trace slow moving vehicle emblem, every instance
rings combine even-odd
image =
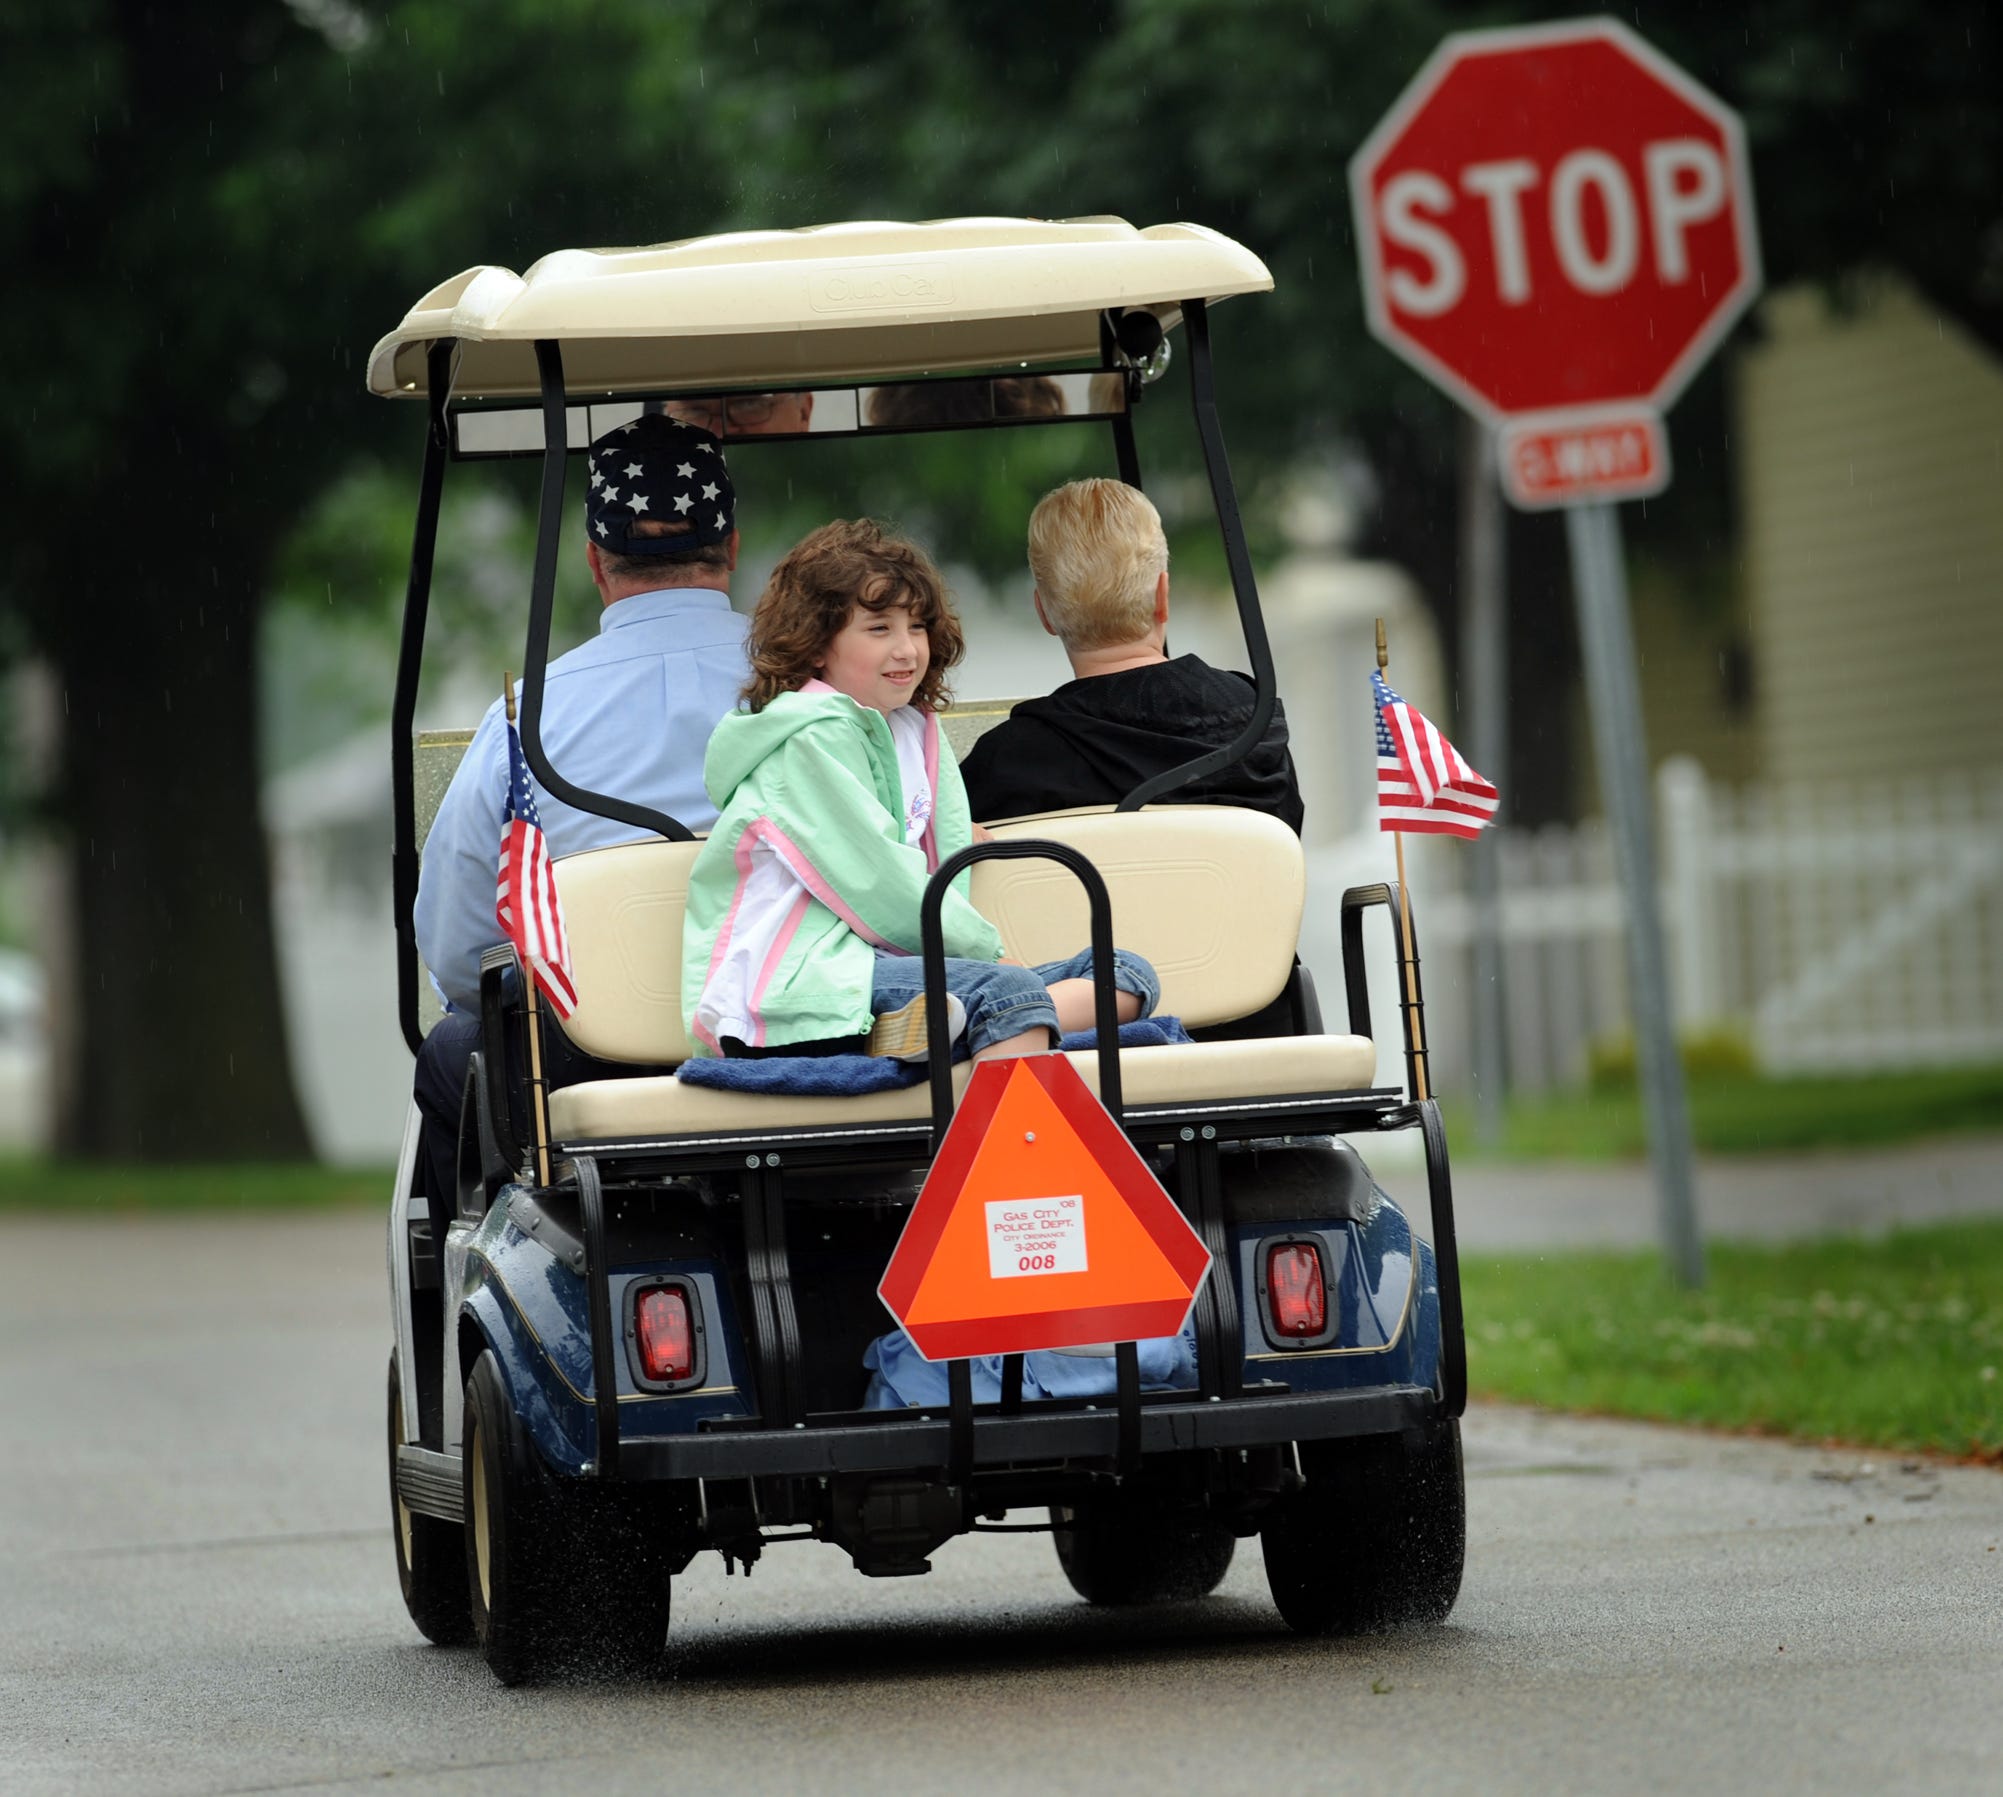
[[[879,1287],[879,1295],[927,1360],[939,1360],[1155,1338],[1180,1331],[1210,1267],[1210,1253],[1068,1058],[1044,1055],[978,1063]]]

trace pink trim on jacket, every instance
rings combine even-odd
[[[761,816],[747,826],[739,845],[754,835],[768,842],[783,859],[810,893],[835,914],[855,933],[873,946],[889,948],[895,946],[867,925],[833,888],[807,855],[769,817]]]
[[[751,850],[747,843],[748,831],[733,848],[733,860],[738,876],[730,904],[713,946],[711,960],[706,971],[702,993],[707,996],[728,947],[751,874]],[[720,1056],[722,1049],[714,1034],[699,1021],[700,998],[698,1004],[698,1019],[692,1026],[697,1038]]]
[[[936,713],[928,709],[924,713],[923,764],[931,798],[930,810],[920,844],[925,855],[928,873],[936,872],[940,864],[936,831],[939,808],[939,786],[938,777],[940,746],[940,729]]]
[[[778,932],[751,992],[749,1006],[754,1027],[754,1045],[763,1046],[766,1042],[766,1027],[762,1009],[765,993],[811,904],[810,896],[803,891],[790,909]]]

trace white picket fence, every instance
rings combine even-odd
[[[1871,1070],[2003,1059],[2003,772],[1959,773],[1877,785],[1727,788],[1711,784],[1692,761],[1674,760],[1661,768],[1655,790],[1663,916],[1681,1033],[1724,1027],[1742,1031],[1767,1071]],[[1589,1045],[1628,1029],[1622,903],[1607,835],[1597,820],[1574,826],[1501,833],[1499,922],[1510,1086],[1522,1092],[1577,1083],[1585,1073]],[[1464,1083],[1467,1071],[1476,912],[1470,893],[1417,887],[1435,1070],[1443,1085]],[[1429,881],[1467,873],[1463,856],[1430,862]]]

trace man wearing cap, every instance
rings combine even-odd
[[[728,591],[738,552],[732,484],[718,442],[708,431],[651,413],[606,434],[589,449],[585,557],[604,606],[597,635],[547,666],[539,733],[548,761],[570,784],[661,810],[699,832],[716,819],[702,781],[703,755],[714,724],[735,704],[749,673],[743,646],[749,620],[732,610]],[[429,1194],[449,1196],[465,1068],[476,1043],[480,955],[503,939],[495,916],[499,848],[509,779],[504,710],[498,699],[487,711],[442,801],[424,848],[414,922],[419,948],[449,1009],[418,1055],[415,1087],[426,1125],[420,1176]],[[642,837],[640,827],[573,808],[537,785],[536,802],[553,859]]]

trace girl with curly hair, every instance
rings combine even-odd
[[[747,646],[753,672],[740,708],[719,723],[705,754],[705,783],[721,814],[693,869],[684,932],[684,1013],[699,1052],[712,1055],[871,1053],[918,1060],[928,1052],[918,916],[928,876],[974,837],[963,785],[936,718],[964,642],[939,571],[920,548],[870,520],[836,521],[809,534],[778,565],[756,607]],[[1033,969],[1006,960],[998,931],[971,905],[965,873],[954,881],[943,908],[950,1026],[977,1058],[1047,1051],[1061,1032],[1092,1027],[1091,951]],[[1159,997],[1154,973],[1140,957],[1115,951],[1120,1021],[1148,1016]]]

